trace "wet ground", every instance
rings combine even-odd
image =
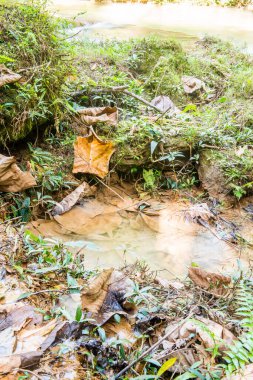
[[[64,241],[71,250],[82,252],[88,269],[113,267],[120,268],[126,264],[132,264],[137,260],[145,262],[152,270],[161,271],[161,275],[168,278],[183,277],[187,274],[188,268],[193,263],[211,271],[232,272],[238,268],[238,258],[242,266],[246,266],[249,250],[233,243],[234,225],[229,223],[235,221],[237,228],[235,232],[239,234],[248,232],[247,239],[252,240],[252,231],[253,224],[246,212],[241,209],[226,212],[228,223],[220,222],[204,226],[186,217],[193,206],[189,202],[171,199],[171,192],[167,193],[158,200],[150,199],[146,203],[142,201],[128,197],[124,202],[108,195],[108,198],[87,200],[63,215],[56,216],[55,220],[47,221],[40,220],[32,223],[32,230],[44,236]],[[226,214],[221,213],[222,218],[225,218]]]

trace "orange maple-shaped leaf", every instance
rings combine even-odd
[[[99,139],[93,134],[91,136],[83,137],[79,136],[74,144],[74,160],[73,173],[87,173],[94,174],[103,179],[108,173],[109,169],[109,162],[111,157],[115,150],[115,145],[111,142],[104,142]]]

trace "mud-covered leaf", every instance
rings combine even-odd
[[[63,214],[71,209],[78,201],[82,196],[89,196],[93,194],[94,194],[94,188],[90,187],[87,182],[84,182],[80,185],[60,202],[54,207],[51,213],[54,216]]]
[[[93,107],[91,108],[85,108],[78,111],[81,120],[84,124],[88,126],[93,125],[97,123],[105,123],[109,125],[114,126],[117,124],[118,116],[118,112],[116,107]]]
[[[189,267],[188,275],[193,282],[198,286],[204,289],[217,296],[225,296],[229,291],[229,287],[231,283],[231,279],[229,276],[225,276],[220,274],[209,272],[206,271],[200,268],[195,267],[191,267],[190,269]]]
[[[104,142],[99,139],[93,133],[91,136],[83,137],[79,136],[74,144],[74,160],[73,173],[85,173],[94,174],[103,179],[108,173],[109,169],[109,162],[111,157],[115,150],[115,145],[111,142]]]
[[[26,189],[30,188],[36,185],[36,181],[30,172],[22,172],[16,164],[16,160],[15,157],[8,157],[0,154],[0,192],[15,192],[22,191]]]
[[[200,204],[195,204],[189,207],[184,213],[185,218],[187,221],[194,222],[202,221],[207,222],[211,219],[214,218],[214,215],[210,210],[207,204],[206,203],[202,203]]]

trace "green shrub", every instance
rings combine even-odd
[[[47,11],[43,1],[34,1],[32,5],[20,4],[11,4],[7,0],[0,5],[0,63],[4,64],[7,68],[22,75],[21,82],[7,85],[0,88],[1,95],[0,106],[0,142],[13,141],[23,137],[36,125],[40,125],[49,119],[54,120],[58,125],[66,107],[66,102],[64,94],[64,84],[67,76],[71,74],[72,68],[68,57],[69,47],[62,32],[64,25]]]

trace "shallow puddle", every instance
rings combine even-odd
[[[146,263],[152,270],[161,271],[161,275],[168,278],[183,277],[187,272],[187,268],[193,263],[212,271],[234,271],[238,266],[239,252],[233,246],[220,239],[211,231],[195,223],[185,220],[185,211],[189,205],[178,202],[155,203],[145,212],[134,211],[130,206],[130,212],[111,204],[105,204],[97,200],[86,201],[82,206],[76,206],[70,211],[61,216],[57,216],[53,221],[38,220],[32,224],[32,230],[44,236],[62,240],[73,251],[80,251],[84,256],[84,261],[88,269],[111,267],[119,268],[127,264],[132,264],[138,260]],[[246,263],[245,259],[241,258],[242,265]]]

